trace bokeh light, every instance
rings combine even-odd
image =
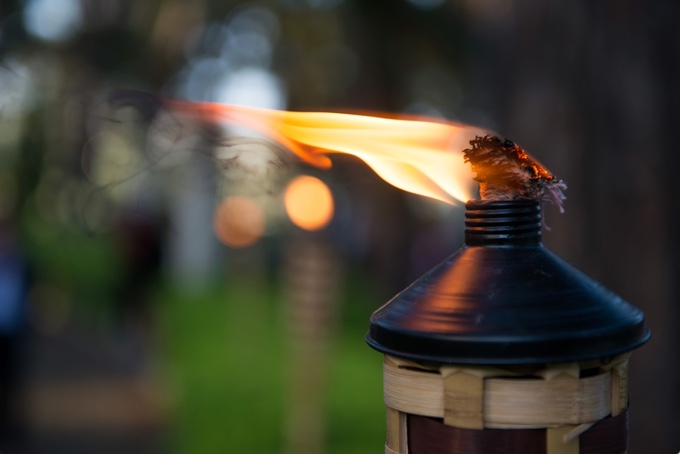
[[[323,228],[328,225],[332,218],[334,210],[334,204],[331,192],[327,185],[317,178],[309,176],[299,176],[290,183],[286,189],[284,199],[286,211],[289,217],[294,224],[303,229],[310,231],[315,231]]]
[[[274,51],[280,35],[280,26],[278,18],[270,9],[260,6],[245,6],[239,8],[224,22],[211,22],[195,32],[186,44],[185,53],[189,59],[188,65],[178,74],[176,90],[180,96],[195,100],[205,100],[267,108],[282,109],[286,107],[286,91],[278,75],[271,69]]]
[[[58,42],[64,41],[70,39],[78,32],[83,20],[81,2],[77,0],[29,0],[26,5],[24,13],[24,23],[27,30],[34,36],[44,40]]]
[[[244,196],[229,196],[221,203],[216,211],[214,222],[214,228],[218,239],[226,245],[235,248],[242,248],[250,246],[256,243],[263,235],[265,228],[265,214],[260,204],[252,198]]]
[[[217,101],[231,104],[250,105],[248,106],[278,109],[284,108],[285,104],[285,98],[281,84],[277,76],[266,70],[256,67],[246,67],[228,73],[217,85],[215,89],[215,97]]]

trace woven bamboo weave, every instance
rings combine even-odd
[[[469,408],[465,408],[461,425],[456,418],[447,419],[447,424],[469,428],[543,428],[594,423],[625,407],[626,403],[619,396],[626,395],[625,386],[626,363],[622,360],[611,366],[597,368],[597,373],[580,378],[578,364],[554,366],[532,373],[530,377],[518,375],[516,371],[490,368],[428,367],[387,356],[384,365],[384,390],[385,404],[390,408],[409,414],[445,418],[461,410],[456,399],[447,399],[447,386],[458,386],[456,382],[464,384],[462,389],[455,390],[459,395],[468,396],[466,405],[473,401]],[[479,414],[474,415],[474,399],[479,399]],[[470,379],[454,381],[450,378],[463,375]],[[468,425],[464,418],[469,418],[472,422]],[[617,385],[613,388],[612,381]],[[616,397],[612,400],[613,392]]]

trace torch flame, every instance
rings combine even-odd
[[[474,196],[472,173],[459,151],[467,147],[471,138],[486,133],[478,128],[430,119],[430,121],[385,118],[372,116],[337,113],[282,111],[217,103],[174,100],[165,100],[164,104],[170,109],[210,123],[225,122],[243,125],[264,134],[292,151],[307,163],[324,168],[331,167],[330,153],[344,153],[360,158],[387,182],[403,190],[449,203],[468,200]]]

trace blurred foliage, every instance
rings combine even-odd
[[[177,417],[172,429],[171,444],[177,453],[280,452],[285,422],[287,386],[290,376],[282,306],[276,284],[245,280],[237,276],[227,278],[227,292],[217,289],[199,296],[188,295],[180,289],[166,288],[155,305],[160,324],[163,354]],[[346,301],[353,301],[342,306],[343,320],[339,334],[329,351],[328,418],[328,452],[336,454],[355,453],[371,453],[381,450],[384,443],[384,408],[381,396],[382,383],[380,355],[365,347],[363,339],[372,302],[360,277],[351,280]]]
[[[60,228],[52,224],[47,224],[34,212],[29,211],[25,216],[22,230],[25,237],[24,251],[33,265],[33,270],[41,279],[59,284],[70,290],[93,296],[111,295],[120,275],[120,264],[111,237],[107,235],[84,235],[82,231],[66,228]]]

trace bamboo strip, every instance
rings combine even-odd
[[[406,414],[400,412],[388,406],[386,409],[386,453],[388,449],[397,454],[408,454],[407,429],[407,423]]]
[[[618,361],[613,362],[609,367],[611,371],[612,382],[611,385],[611,415],[615,416],[628,407],[628,364],[630,356],[629,354],[620,356]]]
[[[540,374],[551,379],[500,377],[483,379],[483,428],[539,428],[586,424],[600,420],[610,413],[612,405],[611,372],[604,372],[594,376],[579,379],[574,376],[574,369],[572,365],[556,367],[559,374],[550,373]],[[390,359],[385,361],[384,370],[385,402],[387,406],[405,413],[427,416],[446,418],[446,407],[454,408],[449,415],[454,414],[461,401],[453,395],[446,396],[445,381],[462,373],[476,377],[484,377],[492,372],[483,368],[442,368],[440,373],[424,369],[413,369],[411,365],[400,366]],[[460,411],[470,413],[470,406],[464,405]],[[511,374],[496,370],[495,374]],[[442,377],[444,373],[450,378]]]
[[[595,422],[591,423],[587,423],[576,426],[570,431],[564,435],[563,439],[566,444],[571,441],[575,438],[577,438],[583,433],[590,429],[595,423]]]
[[[578,379],[580,375],[580,368],[578,363],[564,363],[553,365],[538,372],[534,375],[539,376],[545,380],[549,381],[557,377],[561,376],[565,376],[572,377]]]
[[[409,454],[408,439],[408,423],[407,414],[399,412],[400,436],[401,434],[400,441],[400,445],[402,454]]]
[[[464,372],[459,372],[444,378],[444,420],[445,424],[457,427],[469,429],[484,429],[484,377]]]
[[[546,454],[579,454],[580,449],[579,444],[579,437],[572,438],[570,441],[565,441],[569,433],[574,430],[574,426],[566,425],[565,426],[546,428]]]
[[[403,369],[386,362],[384,366],[384,399],[387,406],[403,412],[420,415],[442,417],[444,416],[444,386],[442,378],[438,373]]]
[[[402,453],[393,450],[387,445],[385,445],[385,454],[400,454]]]
[[[441,366],[424,364],[409,360],[392,356],[386,355],[385,354],[384,361],[401,368],[408,368],[417,370],[437,372],[443,367]]]
[[[559,376],[549,381],[536,379],[490,379],[486,380],[485,411],[487,427],[503,427],[507,425],[521,424],[527,427],[547,427],[568,424],[576,425],[600,420],[609,414],[611,405],[611,381],[610,374],[607,373],[581,379],[563,375]]]

